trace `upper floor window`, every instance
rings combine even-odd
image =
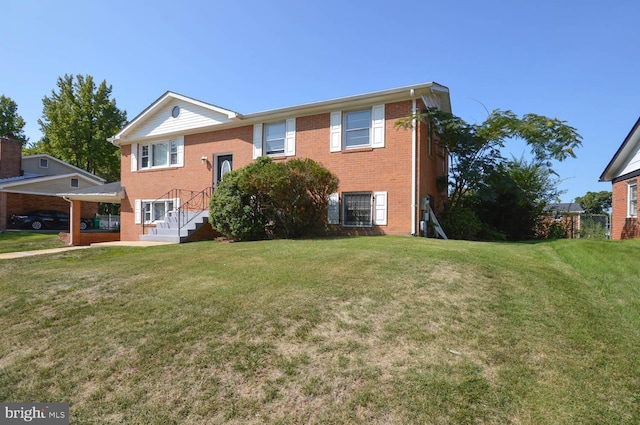
[[[71,178],[70,184],[71,188],[79,188],[79,179],[77,178]]]
[[[274,123],[260,123],[254,124],[253,133],[253,160],[263,155],[278,156],[295,156],[296,152],[296,118],[290,118],[283,121]]]
[[[353,111],[335,111],[330,113],[330,152],[338,152],[344,149],[363,148],[361,147],[382,148],[385,146],[385,105],[381,104],[365,109]]]
[[[44,158],[40,158],[39,164],[40,168],[48,168],[48,159]]]
[[[180,166],[182,165],[182,150],[183,148],[181,140],[174,140],[141,145],[140,148],[140,168],[143,169],[152,168]]]
[[[637,200],[638,196],[637,189],[637,182],[634,182],[628,185],[628,217],[637,217]]]
[[[344,113],[344,144],[346,148],[366,146],[370,146],[371,113],[371,109],[349,112]]]
[[[264,153],[267,155],[283,155],[285,152],[286,126],[285,121],[277,123],[267,124],[264,125]]]

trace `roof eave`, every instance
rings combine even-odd
[[[146,117],[154,112],[158,108],[162,106],[167,102],[169,98],[175,99],[191,103],[217,112],[227,116],[231,121],[241,116],[242,115],[234,111],[233,111],[186,96],[171,91],[167,91],[152,103],[128,123],[114,136],[107,138],[107,141],[117,146],[121,145],[120,141],[123,141],[127,139],[126,134]]]
[[[599,179],[600,182],[609,182],[615,179],[617,173],[622,165],[619,161],[624,155],[626,150],[629,143],[634,137],[636,133],[640,128],[640,117],[638,119],[612,158],[601,175]],[[640,132],[638,137],[640,138]]]
[[[433,82],[418,84],[405,86],[391,89],[303,104],[245,114],[241,114],[223,109],[221,110],[229,112],[229,122],[196,128],[185,131],[163,134],[162,137],[171,137],[175,135],[185,135],[250,124],[267,120],[273,120],[293,116],[305,116],[337,110],[355,108],[359,106],[413,99],[417,99],[424,95],[435,95],[439,97],[442,103],[442,111],[451,112],[451,106],[449,90],[446,86]],[[127,139],[126,133],[138,122],[159,105],[169,96],[192,102],[200,102],[194,99],[171,92],[167,92],[130,122],[126,127],[117,134],[107,140],[117,146],[134,143],[138,140],[148,140],[148,138],[136,139]],[[201,102],[202,104],[211,107],[216,106]]]

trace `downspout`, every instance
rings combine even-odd
[[[66,201],[70,203],[69,225],[70,237],[69,241],[68,246],[73,246],[73,231],[74,233],[73,226],[73,221],[72,219],[74,211],[73,210],[73,201],[64,196],[61,197]]]
[[[412,104],[412,113],[414,117],[412,121],[412,174],[411,191],[412,195],[411,208],[411,218],[412,222],[411,229],[411,233],[413,236],[417,235],[416,228],[416,219],[417,197],[417,121],[414,116],[417,112],[417,107],[416,100],[414,96],[414,90],[411,88]]]

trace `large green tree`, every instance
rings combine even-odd
[[[585,195],[575,198],[575,201],[580,204],[584,211],[589,214],[604,214],[612,207],[612,193],[609,191],[604,191],[594,192],[588,191]]]
[[[477,204],[471,201],[482,191],[493,184],[496,192],[505,190],[505,184],[513,187],[513,180],[517,175],[501,172],[501,176],[495,174],[509,161],[502,154],[503,149],[513,140],[523,140],[531,150],[534,168],[545,173],[536,175],[551,175],[555,173],[552,167],[554,161],[562,161],[575,155],[574,150],[581,145],[581,137],[573,127],[558,119],[530,113],[520,117],[510,111],[493,110],[486,120],[478,124],[470,124],[455,115],[432,108],[427,109],[397,122],[397,126],[410,127],[416,119],[428,125],[437,134],[440,146],[450,159],[449,178],[449,197],[444,212],[461,224],[469,223],[473,225],[473,234],[477,234],[481,226],[478,220]],[[536,176],[535,170],[526,168],[515,170]],[[469,233],[464,229],[459,229],[462,237],[469,237]],[[510,205],[518,205],[517,201]]]
[[[98,86],[91,75],[66,75],[57,79],[57,89],[52,91],[51,96],[43,97],[43,116],[38,122],[44,136],[34,147],[34,151],[49,154],[111,181],[117,181],[120,177],[120,161],[119,150],[106,140],[121,129],[126,122],[126,112],[119,109],[116,105],[116,100],[111,98],[112,87],[103,80]]]
[[[498,167],[488,174],[480,188],[471,196],[467,204],[472,203],[475,212],[482,224],[478,234],[481,239],[494,239],[523,240],[532,239],[537,236],[537,226],[546,204],[556,199],[559,195],[558,180],[545,164],[533,161],[527,162],[524,158],[514,159],[498,164]]]
[[[17,140],[19,140],[24,144],[29,140],[24,133],[25,120],[17,113],[17,104],[9,97],[2,95],[0,98],[0,136],[9,136]]]

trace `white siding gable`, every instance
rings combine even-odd
[[[621,170],[617,176],[621,176],[635,171],[640,170],[640,145],[635,147],[633,154],[629,156],[629,159]]]
[[[221,124],[231,121],[227,115],[192,103],[177,99],[174,99],[166,104],[157,111],[140,123],[128,137],[132,139],[160,136],[167,134],[179,133],[189,130]],[[176,119],[172,115],[172,109],[177,106],[181,109]]]

